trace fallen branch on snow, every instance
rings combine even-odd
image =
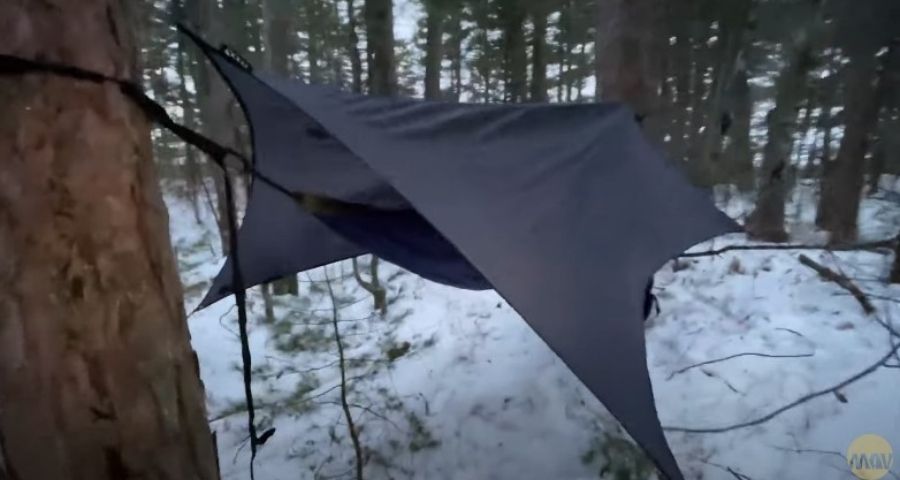
[[[804,354],[786,354],[782,355],[751,352],[746,352],[728,356],[726,357],[715,359],[693,364],[673,372],[668,376],[667,380],[671,380],[675,376],[691,369],[715,363],[726,361],[735,358],[746,356],[752,356],[770,358],[793,358],[810,357],[814,355],[812,353]]]
[[[891,348],[890,351],[876,362],[858,373],[839,383],[831,387],[808,394],[759,418],[749,421],[722,427],[708,428],[663,427],[663,430],[668,431],[688,433],[722,433],[747,427],[758,425],[764,423],[785,412],[811,400],[825,395],[832,394],[854,383],[870,374],[886,364],[889,359],[900,349],[900,343]]]
[[[839,245],[793,244],[775,244],[753,245],[732,245],[710,250],[695,252],[683,253],[676,258],[691,258],[718,255],[730,251],[776,250],[814,250],[837,251],[876,251],[880,249],[887,249],[892,248],[897,241],[897,238],[893,238],[860,243]]]
[[[873,314],[876,310],[865,294],[847,277],[813,260],[807,256],[802,254],[798,257],[800,263],[814,270],[824,279],[835,283],[846,290],[851,293],[860,304],[867,315]]]

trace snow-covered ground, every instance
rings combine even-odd
[[[278,428],[261,450],[256,462],[256,478],[263,480],[353,478],[353,449],[339,402],[337,352],[331,325],[332,305],[325,278],[333,285],[347,357],[351,364],[349,401],[368,461],[366,479],[599,479],[605,463],[647,465],[622,436],[614,420],[522,320],[496,293],[462,291],[432,283],[386,264],[381,276],[389,285],[391,304],[385,318],[373,315],[371,297],[357,285],[348,262],[302,274],[300,297],[276,297],[275,323],[266,323],[259,289],[250,292],[256,397],[261,424]],[[796,259],[800,253],[845,273],[867,292],[884,320],[900,316],[900,303],[881,298],[900,298],[900,288],[884,284],[891,256],[864,252],[840,253],[781,251],[744,251],[671,263],[657,274],[656,289],[663,312],[647,326],[648,360],[661,419],[665,426],[699,428],[727,426],[756,418],[813,391],[834,385],[878,360],[890,347],[887,331],[845,291],[820,279]],[[686,476],[692,479],[735,479],[729,468],[752,479],[852,479],[843,454],[854,437],[866,433],[880,434],[900,450],[900,369],[881,368],[852,386],[803,404],[759,425],[716,434],[668,433],[669,442]],[[216,430],[224,479],[249,479],[239,346],[232,300],[224,300],[189,317],[192,342],[199,355],[212,428]],[[218,240],[208,211],[198,224],[188,204],[170,192],[167,199],[188,312],[194,308],[221,264]],[[867,239],[891,235],[900,223],[900,206],[885,200],[867,199],[861,217],[861,232]],[[802,241],[822,240],[809,226],[814,210],[812,193],[801,189],[788,210],[795,222],[791,233]],[[793,358],[743,357],[677,372],[691,364],[745,352],[805,356]],[[714,247],[744,241],[739,235],[710,242]],[[733,200],[726,210],[738,217],[746,206]]]

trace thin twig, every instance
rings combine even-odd
[[[814,392],[808,394],[759,418],[749,421],[722,427],[708,428],[663,427],[664,431],[670,431],[688,433],[722,433],[738,429],[762,424],[783,413],[815,398],[833,393],[865,377],[884,365],[900,348],[900,344],[893,348],[876,362],[854,375],[832,387]]]
[[[699,459],[702,463],[718,468],[723,471],[728,472],[738,480],[752,480],[751,477],[736,471],[731,467],[723,465],[703,459]]]
[[[710,250],[695,252],[690,252],[681,254],[676,258],[690,258],[719,255],[726,252],[731,251],[762,250],[814,250],[837,251],[850,251],[867,250],[872,251],[892,247],[897,238],[886,239],[860,243],[843,245],[790,244],[741,245],[732,245]]]
[[[384,415],[379,413],[371,408],[360,404],[353,403],[348,405],[353,408],[357,408],[366,412],[388,423],[396,429],[401,432],[406,432],[398,424],[389,418]],[[322,401],[316,403],[326,405],[333,405],[342,406],[342,404],[338,402],[330,401]]]
[[[770,358],[793,358],[810,357],[814,355],[812,353],[802,354],[786,354],[782,355],[776,354],[770,354],[751,352],[742,353],[736,354],[721,358],[706,361],[691,365],[675,371],[668,376],[667,380],[671,380],[675,376],[693,368],[699,367],[732,359],[745,356],[752,356]]]
[[[798,453],[802,454],[809,453],[833,456],[839,458],[841,462],[846,462],[847,458],[844,454],[835,451],[831,451],[814,449],[799,449],[784,447],[777,446],[773,446],[773,448],[784,451],[789,452]],[[895,473],[891,471],[887,471],[895,480],[900,480],[900,476]]]
[[[350,436],[353,444],[356,457],[356,480],[363,480],[363,455],[360,443],[358,432],[354,423],[347,397],[346,367],[343,347],[338,322],[339,313],[335,296],[326,268],[324,273],[326,280],[326,284],[332,304],[332,315],[334,334],[338,350],[339,356],[340,375],[341,379],[340,390],[341,403],[347,423]]]

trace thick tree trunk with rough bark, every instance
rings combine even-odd
[[[659,91],[662,81],[662,42],[658,35],[662,32],[665,3],[661,0],[598,0],[598,15],[596,51],[603,53],[596,55],[596,63],[599,93],[603,99],[621,101],[629,105],[643,120],[644,127],[650,137],[661,145],[666,121],[662,112]]]
[[[168,235],[168,221],[154,169],[149,125],[142,112],[117,87],[40,74],[0,78],[0,206],[0,370],[0,478],[15,480],[215,480],[218,476],[215,451],[207,420],[196,355],[191,349],[179,281]],[[120,3],[107,0],[84,0],[77,2],[0,2],[0,49],[2,53],[57,62],[124,78],[134,78],[136,54]]]

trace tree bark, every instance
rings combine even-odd
[[[726,93],[738,75],[740,55],[745,43],[745,32],[749,19],[752,1],[748,0],[732,1],[718,13],[718,17],[720,28],[714,68],[712,72],[713,78],[705,108],[707,112],[699,157],[693,163],[696,167],[694,171],[694,183],[709,188],[722,181],[725,176],[721,148],[725,133],[722,128],[723,117],[732,115],[726,107]]]
[[[503,27],[503,52],[506,80],[506,88],[505,95],[508,102],[516,103],[525,101],[527,97],[527,56],[526,43],[524,31],[525,11],[519,0],[502,0],[500,4],[500,16]]]
[[[748,192],[752,190],[754,182],[754,171],[752,147],[750,137],[751,119],[753,104],[749,82],[749,76],[746,63],[743,59],[739,59],[728,97],[729,101],[732,123],[728,132],[728,142],[725,152],[725,158],[728,165],[727,169],[732,183],[737,186],[739,191]]]
[[[649,137],[661,145],[665,119],[661,114],[661,101],[659,90],[662,81],[661,68],[663,64],[661,44],[658,36],[663,30],[662,14],[666,5],[661,0],[598,0],[598,15],[596,51],[603,53],[596,55],[597,76],[602,99],[620,101],[630,106],[643,121],[644,128]]]
[[[796,128],[797,111],[807,83],[807,75],[813,64],[813,46],[823,26],[823,13],[821,5],[815,14],[800,31],[795,32],[793,41],[789,47],[787,60],[776,81],[775,107],[767,113],[768,140],[764,148],[761,172],[762,177],[755,209],[747,220],[746,229],[751,237],[769,241],[785,241],[787,237],[784,221],[787,169],[791,168],[790,161],[794,132]]]
[[[846,121],[843,135],[836,159],[823,179],[819,206],[821,227],[830,233],[830,241],[834,243],[846,243],[854,241],[857,236],[857,220],[864,181],[865,159],[869,144],[869,139],[877,125],[878,114],[886,89],[886,83],[876,72],[877,62],[874,51],[864,52],[852,56],[846,71],[847,76],[844,112]],[[893,46],[886,55],[887,63],[881,72],[890,70],[891,57],[896,56],[898,49]]]
[[[5,111],[0,117],[0,252],[0,370],[0,476],[16,480],[186,480],[218,479],[215,450],[206,418],[204,395],[196,357],[190,346],[179,280],[168,235],[168,221],[154,169],[149,126],[142,112],[115,87],[42,74],[0,78],[0,99]],[[61,63],[121,78],[134,78],[136,56],[120,1],[86,0],[48,5],[42,2],[0,2],[0,52]]]
[[[347,15],[348,21],[347,25],[348,35],[348,48],[351,64],[352,84],[352,91],[358,93],[362,93],[362,64],[361,55],[359,49],[359,40],[357,31],[356,12],[353,0],[347,0]]]
[[[547,47],[546,42],[547,20],[547,13],[541,5],[534,3],[531,13],[533,28],[531,47],[532,51],[532,76],[530,88],[530,97],[532,102],[545,102],[548,100],[547,71]]]
[[[264,0],[264,12],[265,46],[267,67],[272,71],[288,77],[289,65],[289,57],[291,52],[289,11],[286,11],[284,0]],[[298,295],[299,291],[297,275],[289,275],[272,283],[271,291],[276,295]],[[310,82],[318,81],[313,76],[313,69],[311,64],[310,73]],[[266,318],[270,318],[269,306],[272,302],[267,302]],[[263,289],[266,295],[269,291],[264,284]],[[310,39],[311,45],[314,40]]]
[[[462,94],[462,84],[463,42],[465,34],[462,26],[463,6],[461,1],[457,1],[454,5],[453,12],[449,21],[450,47],[451,47],[447,53],[450,58],[451,68],[451,85],[453,93],[453,101],[459,101]]]
[[[187,88],[187,81],[190,69],[190,59],[187,53],[187,40],[180,35],[177,42],[176,63],[176,69],[179,79],[178,92],[179,100],[183,113],[183,122],[189,128],[196,128],[196,113],[194,100]],[[200,215],[201,195],[203,187],[202,159],[198,157],[197,152],[192,146],[185,144],[185,165],[186,189],[191,202],[196,222],[201,223]],[[173,12],[171,21],[182,21],[187,17],[184,8],[184,0],[177,0],[172,3]]]
[[[426,16],[426,41],[425,64],[425,89],[424,94],[426,99],[441,99],[441,68],[443,56],[443,36],[445,13],[439,0],[425,0]]]
[[[365,0],[365,17],[367,36],[367,54],[371,61],[371,67],[368,73],[369,91],[374,94],[391,96],[396,93],[396,77],[394,55],[394,45],[392,0]]]
[[[291,39],[292,19],[291,12],[286,7],[288,3],[284,0],[262,0],[263,16],[265,63],[272,72],[283,77],[290,77],[290,67],[289,56],[295,47]]]

